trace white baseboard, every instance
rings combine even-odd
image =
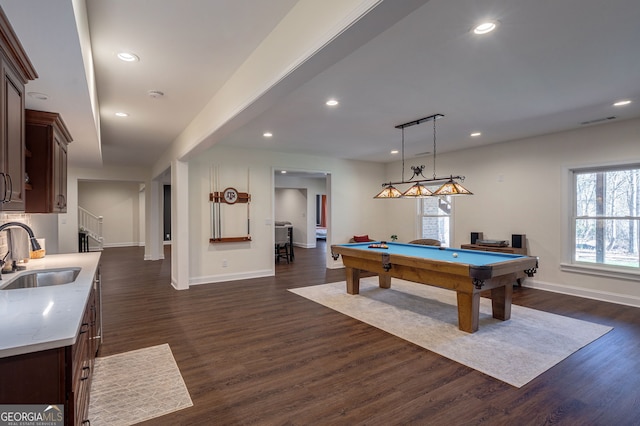
[[[317,246],[314,242],[313,244],[307,243],[295,243],[294,241],[293,245],[295,249],[295,247],[302,248],[316,248]]]
[[[223,282],[234,281],[256,278],[266,277],[275,275],[274,270],[258,270],[256,271],[244,272],[240,273],[224,274],[208,276],[198,277],[193,277],[189,279],[189,285],[195,285],[210,284]]]
[[[180,291],[184,290],[188,290],[188,286],[187,288],[178,288],[178,287],[177,283],[173,277],[171,279],[171,286],[176,290]]]
[[[164,254],[161,254],[158,258],[154,258],[150,255],[145,254],[144,256],[144,260],[151,260],[149,261],[158,260],[163,260],[165,259]]]
[[[124,242],[122,243],[104,243],[103,246],[104,248],[108,248],[127,247],[135,247],[139,246],[139,242]]]
[[[557,293],[575,296],[590,299],[619,304],[635,307],[640,307],[640,298],[635,296],[623,295],[599,290],[595,290],[544,282],[528,278],[523,281],[523,286]]]

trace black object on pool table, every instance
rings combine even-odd
[[[440,250],[446,250],[446,247],[441,246],[437,248]]]

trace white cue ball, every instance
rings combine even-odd
[[[455,258],[459,257],[458,256],[458,253],[455,253],[455,252],[451,255]]]

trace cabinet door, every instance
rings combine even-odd
[[[23,88],[18,79],[8,68],[3,66],[3,90],[5,111],[3,119],[4,131],[1,139],[4,153],[0,170],[4,174],[0,176],[0,198],[3,202],[0,209],[6,211],[24,211],[25,207],[24,192],[25,169],[24,150],[24,107]]]
[[[67,199],[67,149],[66,144],[61,141],[54,132],[53,163],[53,201],[54,211],[61,213],[66,213]]]

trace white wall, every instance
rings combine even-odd
[[[190,248],[190,282],[194,284],[273,275],[275,270],[273,257],[274,185],[274,169],[291,169],[317,171],[317,166],[321,165],[324,171],[330,173],[329,218],[328,242],[346,243],[353,234],[369,232],[384,223],[384,212],[376,208],[376,202],[369,194],[363,195],[361,188],[379,180],[384,171],[384,165],[380,164],[266,151],[245,150],[226,147],[215,147],[189,164]],[[249,168],[251,181],[251,242],[209,244],[211,228],[209,195],[210,189],[210,170],[212,165],[219,165],[231,170],[235,168],[244,172]],[[333,261],[327,252],[327,264],[331,267],[340,264]],[[239,177],[238,185],[244,185],[244,180]],[[222,266],[225,259],[227,266]]]
[[[104,247],[140,246],[140,198],[139,183],[129,182],[79,181],[78,186],[78,205],[98,216],[103,216],[103,227]]]
[[[67,190],[67,213],[57,215],[58,239],[58,245],[59,253],[72,253],[78,251],[78,182],[83,180],[92,181],[136,182],[145,184],[148,189],[150,183],[149,170],[139,167],[132,168],[128,167],[77,168],[71,167],[68,169]]]
[[[29,214],[31,227],[37,238],[45,238],[46,252],[48,254],[56,254],[60,253],[58,245],[59,240],[57,223],[58,223],[58,214]]]
[[[307,240],[307,201],[308,195],[306,189],[301,189],[293,188],[289,189],[285,188],[276,188],[274,196],[275,197],[274,206],[275,213],[274,218],[275,221],[288,221],[292,223],[293,227],[293,240],[295,245],[302,245],[306,246]]]
[[[581,129],[438,155],[437,175],[466,175],[464,186],[476,195],[454,198],[454,229],[453,248],[468,242],[472,231],[484,232],[484,238],[511,240],[511,234],[526,234],[530,254],[540,257],[540,268],[534,279],[527,279],[524,284],[550,290],[633,305],[640,306],[640,282],[560,271],[561,263],[569,261],[568,252],[563,245],[569,238],[569,212],[564,210],[571,195],[563,185],[570,167],[618,162],[640,161],[640,119],[587,127]],[[415,202],[400,200],[383,200],[391,206],[389,213],[395,224],[403,225],[402,218],[415,217]],[[413,229],[407,223],[397,230],[400,241],[407,241],[412,235]],[[400,175],[400,163],[394,163],[387,168],[387,178],[397,179]]]

